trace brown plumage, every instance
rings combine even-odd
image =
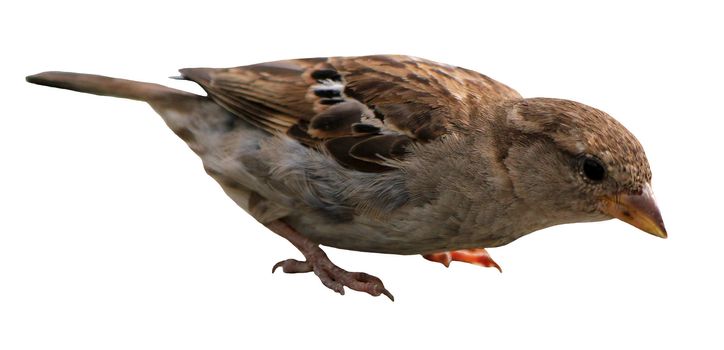
[[[196,82],[202,86],[213,100],[253,124],[269,132],[283,132],[303,143],[318,147],[322,145],[342,164],[359,171],[382,171],[392,169],[383,165],[385,159],[398,159],[404,152],[390,148],[386,150],[380,149],[384,145],[394,147],[414,141],[424,142],[433,140],[448,132],[453,127],[468,128],[471,119],[476,117],[480,109],[507,100],[520,98],[516,91],[479,73],[408,56],[368,56],[350,58],[342,57],[287,60],[226,69],[194,68],[181,70],[183,77]],[[392,136],[378,137],[383,134]]]
[[[426,258],[446,265],[455,260],[500,268],[483,248],[503,245],[538,229],[558,224],[618,218],[656,236],[667,236],[650,188],[651,174],[643,148],[632,134],[603,111],[572,101],[546,98],[525,99],[510,88],[477,72],[407,56],[367,56],[297,59],[222,69],[203,68],[181,69],[182,76],[201,85],[209,93],[207,98],[157,85],[76,73],[48,72],[28,77],[29,82],[74,90],[146,101],[162,116],[171,129],[202,158],[206,170],[236,203],[273,231],[289,240],[304,254],[306,261],[286,260],[276,264],[286,272],[315,272],[326,286],[341,293],[346,287],[376,295],[390,295],[377,277],[344,271],[332,264],[317,244],[354,250],[401,254],[424,254]]]

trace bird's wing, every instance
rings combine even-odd
[[[480,107],[508,99],[521,98],[514,90],[484,75],[465,69],[407,56],[380,55],[376,56],[315,58],[279,61],[225,69],[199,68],[181,69],[182,76],[201,85],[213,100],[240,117],[269,132],[286,135],[317,149],[324,149],[341,164],[353,169],[368,172],[391,170],[388,160],[402,158],[411,142],[428,142],[446,133],[454,126],[465,127]]]

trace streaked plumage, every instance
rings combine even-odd
[[[148,101],[172,129],[200,156],[207,171],[239,206],[277,233],[289,239],[306,255],[308,262],[290,262],[280,265],[288,272],[316,271],[326,286],[342,292],[342,285],[374,294],[387,293],[379,280],[335,270],[313,243],[354,250],[400,254],[425,254],[470,249],[467,259],[463,253],[439,255],[458,260],[497,266],[481,248],[504,245],[535,230],[562,223],[602,220],[617,217],[658,236],[665,236],[663,224],[650,192],[651,175],[644,151],[633,135],[603,111],[572,101],[545,98],[523,99],[516,91],[477,72],[407,56],[368,56],[287,60],[226,69],[196,68],[180,70],[183,77],[201,85],[209,93],[207,98],[156,85],[71,73],[49,72],[27,78],[31,82],[81,91]]]

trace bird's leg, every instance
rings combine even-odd
[[[487,251],[483,248],[477,248],[475,249],[467,249],[459,250],[427,254],[421,255],[426,259],[434,262],[438,262],[442,264],[447,268],[452,261],[460,261],[486,267],[492,267],[496,268],[501,272],[503,271],[498,264],[492,259]]]
[[[344,294],[344,287],[376,296],[383,294],[394,301],[394,297],[384,286],[380,278],[361,272],[349,272],[340,268],[331,262],[325,253],[318,245],[302,235],[293,228],[281,220],[275,220],[265,225],[271,230],[293,244],[304,256],[307,260],[303,261],[291,259],[281,261],[274,265],[272,272],[281,267],[284,273],[295,273],[314,272],[325,286],[340,294]]]

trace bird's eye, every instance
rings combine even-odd
[[[605,168],[601,162],[601,161],[597,159],[590,156],[587,156],[583,158],[581,169],[584,176],[588,179],[592,181],[599,182],[605,178],[606,172]]]

